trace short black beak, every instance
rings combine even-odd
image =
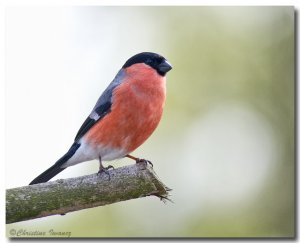
[[[164,76],[167,72],[171,70],[172,68],[171,64],[167,61],[165,59],[165,61],[158,65],[158,72],[162,75]]]

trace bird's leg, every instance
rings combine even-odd
[[[111,165],[110,165],[106,167],[103,166],[101,156],[99,156],[99,170],[97,174],[99,175],[103,172],[109,176],[109,181],[110,179],[110,175],[108,170],[110,169],[114,169],[115,168]]]
[[[153,163],[150,161],[145,159],[141,159],[128,154],[129,155],[124,156],[127,157],[136,161],[136,163],[139,163],[143,162],[147,164],[150,164],[153,168]]]

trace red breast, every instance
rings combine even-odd
[[[95,146],[99,145],[114,148],[124,149],[129,153],[136,149],[138,147],[150,136],[158,125],[160,120],[161,119],[166,96],[166,90],[165,77],[161,76],[152,68],[142,63],[137,63],[125,69],[126,74],[124,80],[113,92],[111,112],[92,127],[85,136],[86,141]]]

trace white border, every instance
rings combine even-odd
[[[30,5],[61,6],[87,5],[116,6],[121,5],[119,6],[142,5],[146,6],[161,5],[176,5],[181,6],[192,5],[215,6],[213,5],[224,6],[255,6],[253,5],[262,6],[267,6],[280,5],[284,6],[291,5],[297,5],[297,1],[293,0],[260,0],[244,1],[230,0],[232,1],[213,0],[209,1],[205,0],[188,0],[184,1],[174,0],[128,0],[75,0],[72,1],[66,0],[8,0],[3,0],[5,6],[11,6],[20,5],[25,6]]]
[[[4,210],[5,198],[5,177],[4,173],[5,169],[5,145],[4,141],[5,135],[5,124],[4,126],[5,116],[5,74],[4,72],[5,68],[5,49],[5,7],[10,6],[29,6],[33,5],[46,6],[78,6],[97,5],[103,6],[108,5],[115,6],[119,5],[123,6],[138,5],[150,6],[157,5],[174,5],[179,6],[192,5],[215,6],[213,5],[228,6],[250,6],[257,5],[272,6],[277,5],[286,6],[290,5],[294,6],[299,11],[299,1],[291,0],[281,0],[273,1],[269,0],[235,1],[227,1],[213,0],[209,1],[199,0],[191,0],[181,1],[175,0],[171,1],[165,0],[149,0],[145,1],[137,0],[132,0],[128,1],[122,0],[105,0],[101,1],[93,0],[75,0],[71,1],[67,0],[3,0],[0,4],[0,54],[0,113],[0,156],[0,186],[1,192],[0,194],[1,206],[0,210],[1,214],[0,220],[1,228],[0,227],[1,242],[10,242],[5,236],[5,214]],[[299,223],[297,223],[298,229],[295,231],[299,233]],[[34,240],[34,242],[41,242],[47,240],[39,240],[41,241]],[[298,24],[296,24],[297,32],[299,32]],[[299,188],[297,185],[297,196],[299,193]],[[84,240],[76,240],[76,242],[84,242]],[[299,67],[299,62],[297,62],[297,71]],[[297,173],[299,176],[299,164]],[[280,242],[285,241],[289,241],[287,240],[280,240]],[[299,93],[299,83],[298,88],[297,93]],[[299,115],[299,111],[297,108],[297,112]],[[299,242],[299,238],[295,241]],[[300,39],[297,36],[296,40]],[[297,151],[300,151],[297,146]],[[297,218],[299,218],[299,213],[298,213]],[[300,212],[298,208],[297,212]],[[25,240],[29,242],[31,240]]]

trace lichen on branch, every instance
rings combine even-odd
[[[27,220],[59,214],[65,214],[73,211],[100,206],[137,198],[149,196],[156,196],[163,200],[170,200],[168,199],[170,189],[161,182],[156,175],[152,167],[144,163],[140,163],[132,165],[126,166],[114,169],[109,171],[109,176],[103,172],[99,175],[95,174],[74,178],[64,179],[33,185],[10,189],[6,190],[6,224]]]

